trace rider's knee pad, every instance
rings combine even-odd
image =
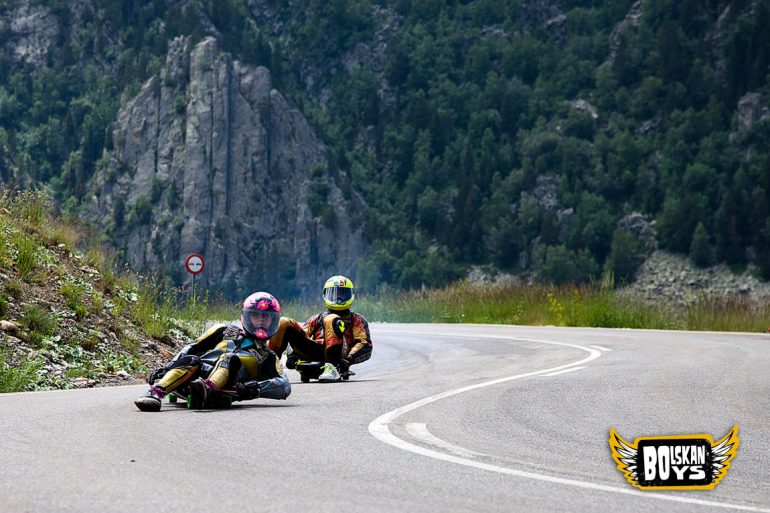
[[[185,355],[174,361],[166,368],[169,370],[176,368],[194,367],[198,367],[201,365],[201,361],[199,357],[194,355]]]
[[[333,343],[337,341],[341,341],[343,334],[347,327],[345,322],[336,314],[328,314],[324,319],[324,329],[328,334],[330,330],[334,335],[334,337],[325,337]]]

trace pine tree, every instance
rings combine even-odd
[[[690,247],[689,257],[692,263],[698,267],[708,267],[712,262],[712,252],[707,231],[702,222],[700,222],[695,229]]]

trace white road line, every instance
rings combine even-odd
[[[602,352],[592,348],[568,343],[507,336],[481,335],[466,335],[452,334],[451,338],[486,338],[533,342],[572,347],[588,352],[589,356],[581,360],[548,369],[510,376],[459,388],[427,397],[388,412],[373,420],[368,427],[370,433],[379,440],[397,448],[439,460],[508,475],[580,488],[665,501],[762,513],[770,513],[770,509],[725,503],[637,490],[630,487],[624,488],[558,477],[489,464],[437,451],[413,444],[393,435],[389,428],[388,424],[404,414],[445,398],[487,386],[543,374],[577,366],[587,363],[600,357]],[[446,337],[447,333],[425,332],[408,332],[398,331],[399,334],[438,336]],[[608,468],[614,468],[612,464],[608,462]]]
[[[606,347],[593,344],[595,345],[589,345],[588,347],[594,348],[606,352],[610,352],[613,350]]]
[[[575,367],[551,373],[545,374],[544,373],[543,377],[550,377],[575,371],[587,368],[585,366],[581,366],[579,367]]]
[[[464,457],[489,457],[489,455],[470,450],[450,443],[433,435],[427,428],[426,423],[407,423],[405,427],[407,432],[412,436],[427,443],[449,451]]]

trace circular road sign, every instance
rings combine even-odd
[[[188,256],[185,262],[185,266],[188,272],[194,275],[202,272],[204,267],[204,261],[202,256],[196,253],[193,253]]]

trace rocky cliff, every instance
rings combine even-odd
[[[133,268],[168,273],[181,283],[190,280],[182,265],[188,253],[198,252],[206,258],[199,284],[222,288],[228,295],[241,295],[251,290],[266,289],[279,294],[316,292],[325,275],[339,273],[355,275],[356,261],[366,250],[358,222],[349,213],[359,211],[361,202],[339,173],[334,177],[327,167],[326,150],[300,112],[273,88],[269,69],[245,65],[220,49],[217,40],[209,36],[193,47],[188,38],[181,37],[171,41],[164,69],[145,83],[139,93],[120,110],[112,135],[112,150],[103,160],[92,183],[89,216],[101,223]]]

